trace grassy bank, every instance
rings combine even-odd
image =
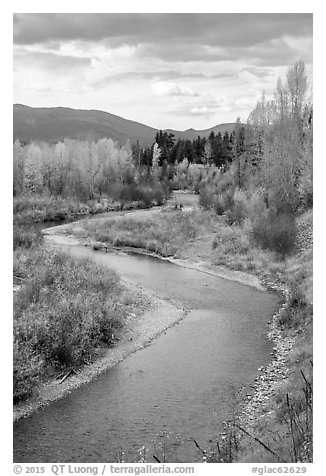
[[[13,197],[13,212],[15,224],[28,224],[71,219],[83,215],[92,215],[109,211],[113,211],[150,208],[156,205],[162,205],[170,195],[171,189],[166,183],[149,183],[147,184],[113,184],[110,190],[111,195],[103,195],[97,199],[87,199],[81,200],[76,196],[66,197],[58,195],[51,195],[48,193],[35,193],[27,192]]]
[[[72,219],[80,216],[97,214],[109,211],[113,211],[144,208],[149,208],[157,203],[154,201],[116,201],[111,199],[91,200],[85,202],[81,202],[76,199],[71,199],[59,197],[36,195],[27,195],[23,196],[14,197],[13,203],[14,223],[20,225],[53,221],[59,221]]]
[[[33,194],[14,197],[13,204],[14,224],[21,224],[38,223],[50,221],[59,221],[83,215],[91,214],[100,211],[105,211],[107,207],[103,204],[97,204],[94,200],[94,202],[83,203],[73,199],[66,199],[61,197],[45,196]]]
[[[14,401],[18,402],[29,397],[40,382],[73,368],[75,369],[89,362],[117,339],[129,312],[134,311],[137,306],[136,300],[121,284],[115,272],[106,270],[86,260],[76,260],[61,252],[42,248],[36,243],[30,243],[31,237],[22,239],[22,232],[19,236],[19,244],[15,239],[14,262],[14,278],[21,287],[14,297]]]
[[[173,256],[179,253],[187,238],[187,242],[193,241],[198,234],[200,229],[207,224],[207,217],[205,216],[201,219],[193,220],[189,214],[184,214],[181,212],[168,211],[168,212],[147,216],[138,217],[130,216],[111,218],[100,223],[87,221],[83,225],[83,236],[114,246],[126,246],[145,249],[163,256]]]
[[[145,249],[163,256],[171,256],[192,261],[205,261],[208,266],[225,266],[231,269],[259,274],[262,277],[277,274],[281,278],[285,268],[285,263],[275,251],[265,250],[254,245],[246,225],[240,226],[229,226],[224,217],[217,217],[213,211],[195,209],[189,212],[167,208],[160,213],[149,216],[128,216],[112,218],[101,220],[84,221],[78,231],[80,237],[87,238],[113,246],[126,246]],[[66,226],[67,233],[73,230],[73,226]]]
[[[212,270],[222,267],[253,274],[259,277],[264,284],[280,293],[283,298],[283,306],[270,324],[276,351],[276,366],[270,368],[258,379],[257,392],[261,394],[257,405],[250,406],[251,420],[238,416],[226,423],[225,436],[211,449],[205,449],[205,459],[214,462],[287,462],[312,461],[312,274],[311,211],[296,221],[306,222],[308,233],[296,229],[296,239],[291,253],[285,256],[276,250],[270,250],[257,245],[248,222],[230,226],[225,216],[217,217],[213,211],[195,209],[189,212],[168,210],[148,216],[128,216],[98,221],[84,221],[77,236],[105,243],[109,246],[128,246],[145,249],[163,256],[173,256],[194,263],[205,263],[206,268]],[[238,409],[246,409],[247,399],[240,398]],[[262,389],[267,383],[267,387],[262,395]]]

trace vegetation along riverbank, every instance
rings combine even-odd
[[[285,81],[278,81],[273,100],[266,101],[264,94],[244,125],[238,120],[227,143],[214,134],[198,144],[197,155],[176,155],[177,143],[167,131],[157,135],[152,149],[120,148],[108,140],[89,142],[66,141],[55,145],[15,145],[15,157],[16,228],[30,213],[31,221],[44,220],[32,203],[50,201],[55,208],[63,200],[75,200],[79,203],[117,203],[121,211],[130,202],[141,208],[159,204],[158,208],[126,214],[113,213],[65,225],[52,232],[72,236],[95,250],[122,248],[152,254],[178,263],[279,293],[283,304],[269,325],[269,336],[274,344],[273,360],[269,366],[260,369],[252,393],[235,395],[235,411],[225,423],[225,431],[216,437],[211,448],[202,448],[197,441],[198,450],[207,462],[312,462],[312,184],[312,124],[313,106],[309,99],[304,63],[298,62],[289,69]],[[14,303],[15,401],[21,400],[30,395],[37,379],[44,371],[53,376],[57,371],[86,363],[104,346],[112,345],[117,336],[128,335],[127,315],[141,315],[151,304],[127,289],[113,272],[108,274],[88,262],[75,262],[54,251],[47,252],[35,242],[36,237],[15,228],[14,276],[24,284],[16,294]],[[187,192],[174,194],[168,202],[172,189]],[[175,319],[180,319],[183,311],[175,310]],[[32,197],[24,209],[25,196]]]

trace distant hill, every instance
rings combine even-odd
[[[170,129],[166,129],[169,134],[170,132],[174,134],[176,138],[179,137],[186,140],[188,139],[191,140],[197,139],[198,136],[203,137],[208,137],[213,130],[216,135],[219,131],[223,136],[226,131],[230,134],[235,128],[235,123],[223,123],[210,128],[202,130],[188,129],[184,131],[178,131]]]
[[[121,145],[128,141],[132,144],[138,140],[141,146],[151,145],[154,141],[157,130],[149,126],[114,115],[106,112],[95,110],[78,110],[64,107],[46,108],[35,108],[19,104],[13,106],[13,139],[27,142],[34,141],[57,142],[65,138],[78,139],[91,139],[96,140],[104,137],[111,138],[116,141]],[[235,123],[227,123],[218,125],[206,130],[199,130],[189,129],[185,131],[167,130],[177,137],[193,140],[200,135],[201,137],[208,136],[213,129],[215,133],[220,131],[223,135],[227,129],[229,133],[234,129]]]

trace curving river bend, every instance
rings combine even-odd
[[[148,346],[136,352],[90,383],[73,391],[66,397],[14,424],[14,462],[116,462],[122,450],[125,462],[139,461],[139,448],[144,445],[148,450],[147,461],[154,461],[151,455],[164,453],[168,462],[200,461],[200,455],[193,442],[195,438],[203,448],[215,441],[232,406],[234,390],[244,386],[249,394],[259,367],[270,362],[272,346],[266,337],[266,326],[278,306],[278,297],[247,286],[176,265],[169,262],[139,255],[133,256],[120,253],[100,253],[68,242],[64,248],[76,257],[88,257],[118,271],[122,278],[133,281],[166,299],[176,301],[191,310],[184,319],[156,339]]]

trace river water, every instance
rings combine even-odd
[[[194,439],[207,448],[215,441],[222,429],[222,423],[228,416],[234,405],[236,390],[244,386],[244,393],[249,393],[259,367],[270,362],[272,346],[266,337],[266,325],[279,305],[276,295],[259,291],[247,286],[176,265],[169,262],[139,255],[97,252],[84,247],[70,244],[68,239],[65,249],[76,257],[87,257],[118,271],[122,278],[135,282],[166,299],[176,301],[191,310],[184,319],[157,338],[148,346],[136,352],[90,383],[73,391],[66,397],[14,424],[14,462],[116,462],[122,450],[125,462],[139,462],[139,450],[143,445],[148,449],[147,460],[153,461],[153,454],[170,462],[200,461],[201,456],[194,444]]]

